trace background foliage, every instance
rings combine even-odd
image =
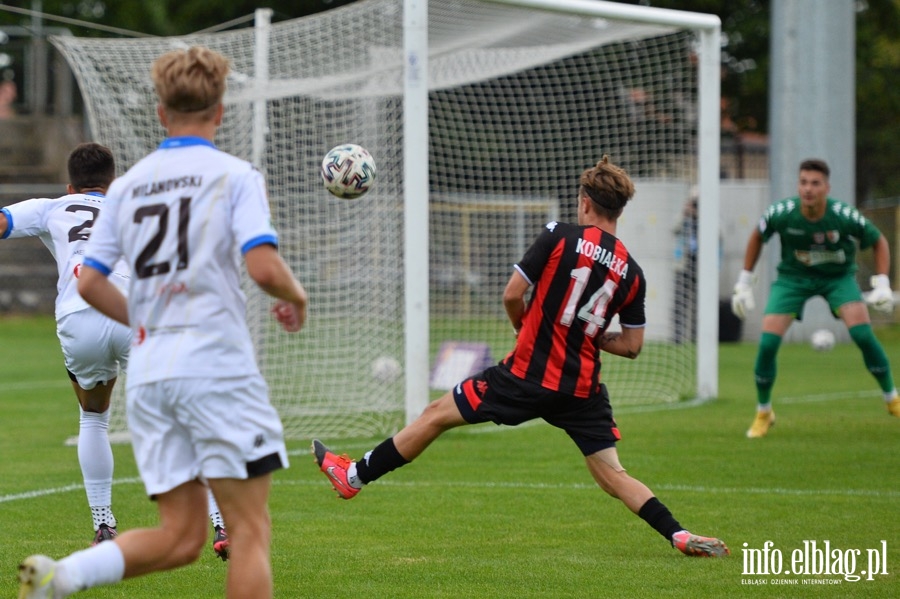
[[[900,65],[900,0],[856,0],[856,48],[857,112],[856,160],[857,202],[900,195],[900,171],[895,166],[896,140],[900,138],[900,95],[893,88]],[[771,5],[777,0],[612,0],[626,3],[715,14],[721,18],[723,34],[723,68],[722,91],[728,117],[735,125],[737,134],[766,134],[768,129]],[[281,0],[277,1],[239,0],[212,3],[207,0],[156,0],[149,2],[134,0],[20,0],[4,4],[21,8],[40,6],[43,12],[150,35],[168,36],[188,34],[251,15],[256,8],[268,6],[273,9],[273,21],[299,17],[349,4],[356,0]],[[30,26],[30,17],[0,10],[0,26],[7,24]],[[106,32],[71,25],[72,34],[80,36],[109,36]]]
[[[900,66],[900,0],[856,0],[856,181],[858,202],[879,198],[900,196],[900,172],[896,167],[897,141],[900,137],[900,94],[894,88]],[[714,14],[722,20],[723,42],[723,71],[722,94],[728,101],[729,115],[740,131],[764,133],[768,131],[769,102],[776,101],[768,97],[770,24],[771,6],[776,0],[617,0],[628,3]]]

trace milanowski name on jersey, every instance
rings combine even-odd
[[[144,196],[148,196],[188,187],[202,187],[202,176],[184,176],[178,178],[141,184],[133,188],[133,198]]]

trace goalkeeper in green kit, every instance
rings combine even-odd
[[[794,319],[799,319],[806,300],[818,295],[826,300],[832,312],[844,322],[854,343],[860,348],[866,366],[882,389],[888,412],[900,418],[900,398],[895,387],[887,355],[873,332],[866,304],[878,311],[893,313],[893,294],[888,276],[890,257],[888,242],[878,229],[852,206],[829,197],[829,167],[823,160],[811,159],[801,163],[799,171],[798,196],[779,201],[769,207],[750,236],[746,250],[743,269],[734,288],[732,311],[742,320],[755,306],[752,289],[753,277],[752,273],[765,243],[777,233],[781,244],[781,258],[764,313],[755,370],[758,404],[757,414],[747,434],[749,438],[764,437],[776,420],[771,405],[771,393],[776,374],[776,357],[783,337]],[[873,248],[876,274],[871,279],[872,290],[864,295],[856,281],[856,259],[857,243],[860,249]]]

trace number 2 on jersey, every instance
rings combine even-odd
[[[577,312],[578,319],[586,321],[585,335],[593,338],[606,322],[605,315],[607,306],[617,287],[616,282],[608,278],[604,283],[587,301]],[[574,282],[560,320],[561,324],[568,327],[573,323],[578,303],[582,296],[591,273],[591,267],[584,266],[572,270],[570,275]]]
[[[77,204],[73,204],[66,207],[64,211],[73,213],[84,212],[90,213],[91,217],[72,228],[68,231],[68,240],[70,243],[80,241],[85,241],[89,238],[90,232],[96,218],[99,213],[99,208],[93,206],[89,206]]]

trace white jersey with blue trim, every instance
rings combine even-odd
[[[241,254],[261,244],[277,245],[277,235],[270,223],[270,213],[263,175],[249,163],[217,149],[213,143],[198,137],[175,137],[166,139],[158,149],[137,163],[111,185],[103,211],[98,219],[86,251],[85,264],[107,274],[118,256],[123,255],[132,272],[128,296],[129,320],[135,335],[129,361],[128,386],[175,378],[216,378],[245,376],[259,372],[246,319],[246,299],[241,289],[240,268]]]
[[[90,308],[77,292],[77,279],[82,262],[85,247],[96,218],[104,204],[104,195],[90,192],[85,194],[78,193],[56,198],[38,198],[26,200],[1,209],[9,222],[3,238],[38,237],[48,249],[56,260],[58,273],[55,315],[57,320],[71,313]],[[123,261],[117,261],[114,265],[111,279],[121,290],[126,291],[129,277],[127,267]]]

